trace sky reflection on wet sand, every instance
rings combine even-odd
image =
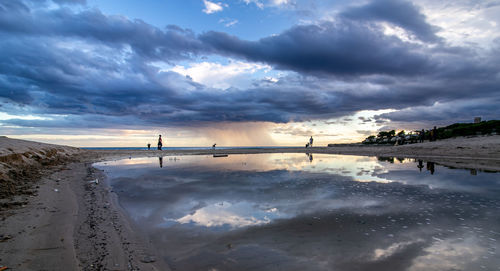
[[[359,156],[286,154],[256,154],[252,155],[234,155],[224,158],[214,158],[210,156],[194,156],[168,157],[158,158],[128,159],[95,164],[106,172],[122,206],[139,227],[146,232],[158,251],[171,266],[178,270],[439,270],[499,270],[498,248],[500,235],[500,173],[471,172],[463,169],[450,169],[437,165],[406,159],[399,160]]]

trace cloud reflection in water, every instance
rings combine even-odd
[[[117,161],[96,165],[106,171],[123,207],[138,224],[147,232],[166,261],[177,270],[196,270],[214,268],[221,270],[244,270],[248,269],[271,270],[425,270],[459,269],[468,270],[492,269],[500,265],[497,248],[500,235],[496,229],[500,227],[499,174],[479,172],[474,177],[466,170],[454,170],[435,165],[433,176],[428,170],[420,171],[416,161],[405,159],[398,161],[383,161],[370,157],[315,154],[312,161],[303,154],[266,154],[262,155],[232,155],[227,158],[215,158],[204,156],[184,156],[177,160],[163,158],[163,168],[158,167],[158,159],[144,158],[134,164]]]
[[[270,222],[267,212],[254,209],[250,203],[246,202],[239,202],[235,204],[231,204],[230,202],[220,202],[222,203],[213,204],[196,210],[193,214],[189,214],[176,220],[175,221],[181,224],[194,223],[201,226],[210,227],[218,227],[226,225],[232,228],[238,228],[248,226],[253,226],[265,224]],[[256,216],[261,218],[256,218]]]

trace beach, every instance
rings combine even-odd
[[[334,145],[330,147],[294,148],[277,148],[182,150],[85,150],[72,147],[54,145],[0,137],[1,210],[0,233],[0,266],[6,266],[13,270],[170,270],[170,267],[158,259],[151,242],[126,215],[118,203],[117,195],[110,186],[103,172],[93,167],[93,163],[130,158],[191,155],[283,153],[337,154],[366,156],[415,158],[454,168],[474,169],[484,171],[500,171],[500,135],[457,138],[416,144],[396,146],[349,144]]]

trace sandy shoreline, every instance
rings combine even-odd
[[[314,153],[335,154],[369,156],[415,158],[428,160],[452,167],[461,168],[466,168],[493,171],[500,171],[500,136],[496,135],[494,136],[485,136],[462,138],[455,138],[437,141],[397,146],[377,145],[347,144],[340,144],[333,147],[320,147],[306,148],[302,147],[290,148],[254,148],[191,150],[103,150],[87,150],[83,156],[85,160],[92,161],[101,161],[125,158],[185,155],[239,154],[274,153]]]
[[[129,150],[82,150],[75,148],[4,138],[0,137],[0,172],[2,193],[0,231],[0,265],[16,270],[170,270],[160,261],[155,261],[154,252],[147,241],[127,218],[117,202],[116,195],[107,184],[102,172],[92,167],[93,162],[136,157],[150,157],[184,155],[276,153],[321,153],[416,158],[439,163],[446,166],[496,171],[500,171],[500,135],[469,138],[457,138],[434,142],[399,146],[382,146],[338,145],[333,147],[245,149],[215,150],[153,151]]]

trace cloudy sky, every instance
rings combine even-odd
[[[12,137],[78,146],[144,146],[147,142],[154,143],[158,134],[165,135],[168,146],[205,146],[213,144],[232,146],[281,145],[303,145],[311,134],[318,145],[357,141],[382,129],[415,129],[471,121],[476,115],[486,119],[500,119],[500,1],[454,0],[433,1],[429,0],[334,0],[188,0],[184,1],[162,0],[0,0],[0,134]]]

